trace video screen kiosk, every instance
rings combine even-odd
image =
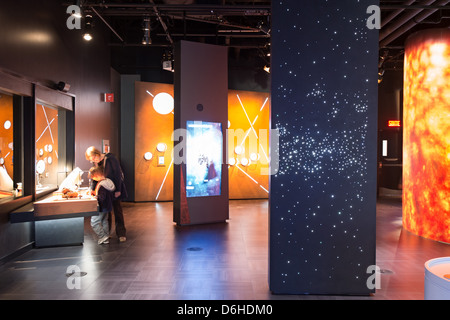
[[[228,175],[227,164],[223,162],[224,156],[224,133],[222,130],[222,123],[205,121],[187,121],[185,135],[184,162],[178,165],[179,183],[180,196],[178,205],[174,206],[174,220],[179,225],[183,225],[224,222],[228,219]]]
[[[176,64],[174,82],[174,132],[183,133],[174,138],[174,187],[173,198],[174,202],[173,221],[180,225],[189,225],[226,222],[229,216],[228,166],[226,162],[226,136],[225,131],[228,120],[228,67],[227,62],[228,56],[226,47],[185,41],[180,41],[175,48]]]

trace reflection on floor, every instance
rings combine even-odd
[[[33,249],[12,261],[0,266],[0,299],[215,299],[384,299],[423,299],[424,275],[424,263],[429,259],[450,255],[449,245],[417,237],[401,228],[401,200],[393,198],[379,200],[377,211],[377,264],[382,269],[381,288],[374,295],[366,297],[283,295],[272,295],[268,288],[268,201],[262,200],[230,201],[230,219],[228,223],[178,228],[172,222],[172,203],[123,203],[128,233],[128,241],[120,244],[114,236],[108,245],[98,245],[87,221],[85,228],[85,243],[81,246]],[[76,266],[70,271],[69,266]]]

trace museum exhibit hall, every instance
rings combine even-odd
[[[0,300],[142,300],[187,301],[178,315],[204,311],[235,315],[236,309],[189,309],[189,301],[246,301],[246,313],[272,313],[272,301],[327,300],[450,300],[450,0],[393,0],[311,1],[279,0],[110,0],[3,1],[0,11]]]

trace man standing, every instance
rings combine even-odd
[[[103,154],[98,149],[92,146],[87,149],[85,155],[87,160],[94,164],[94,165],[103,167],[105,177],[113,181],[115,188],[113,205],[116,233],[120,242],[126,242],[126,230],[121,203],[121,199],[128,197],[124,181],[124,176],[119,162],[115,156],[111,153]],[[111,215],[109,215],[109,225],[111,229]],[[94,185],[95,181],[93,181]]]

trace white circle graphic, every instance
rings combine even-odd
[[[7,130],[11,128],[11,121],[7,120],[4,122],[4,128]]]
[[[164,115],[168,114],[172,112],[174,108],[174,100],[173,98],[170,94],[163,92],[156,95],[153,100],[153,107],[157,113]]]

